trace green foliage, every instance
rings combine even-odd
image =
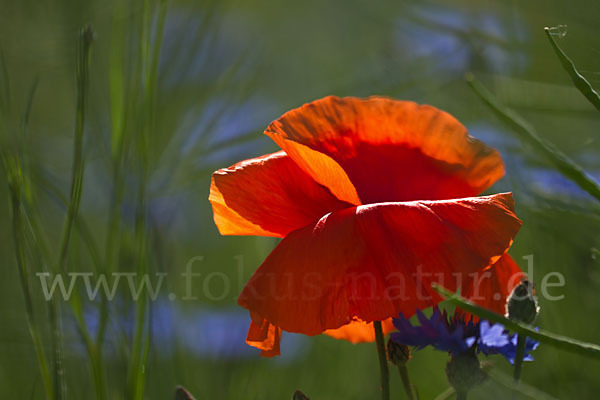
[[[551,143],[541,137],[532,126],[514,111],[500,103],[484,86],[471,75],[467,75],[467,81],[480,98],[516,132],[522,140],[529,144],[532,148],[551,163],[566,177],[574,182],[582,189],[600,201],[600,187],[596,181],[589,175],[576,163],[567,156]]]
[[[476,305],[454,293],[448,291],[438,285],[434,285],[434,289],[444,296],[451,303],[463,309],[468,312],[495,323],[499,323],[506,327],[507,329],[532,338],[541,342],[563,350],[573,352],[585,356],[593,358],[600,359],[600,346],[595,344],[587,343],[563,336],[536,329],[529,325],[509,319]]]
[[[573,62],[558,45],[554,37],[553,30],[555,28],[550,28],[546,27],[544,30],[547,37],[560,62],[571,78],[575,86],[588,100],[596,109],[600,111],[600,96],[593,88],[591,84],[587,81],[585,77],[580,74],[576,68]]]
[[[301,351],[294,353],[290,335],[284,337],[283,355],[279,360],[199,354],[194,351],[219,325],[189,326],[194,335],[173,336],[165,344],[151,326],[179,332],[197,310],[234,311],[237,292],[276,243],[272,239],[219,237],[206,199],[212,170],[277,149],[259,132],[287,109],[328,94],[357,95],[385,94],[431,104],[451,112],[469,127],[492,123],[466,89],[461,74],[467,70],[486,78],[512,77],[513,98],[486,96],[533,151],[519,147],[502,149],[508,176],[497,187],[514,191],[524,227],[510,252],[516,258],[535,253],[538,278],[554,270],[566,276],[565,300],[544,303],[540,323],[545,346],[536,351],[536,368],[525,368],[518,388],[507,375],[510,366],[499,363],[490,368],[491,379],[469,395],[473,398],[551,398],[591,398],[600,390],[597,346],[546,333],[546,329],[593,342],[597,336],[599,304],[600,219],[586,199],[544,191],[508,161],[520,156],[528,168],[556,168],[598,199],[598,184],[588,175],[598,172],[597,114],[589,115],[584,101],[559,107],[563,98],[550,98],[563,73],[552,70],[560,65],[534,33],[551,20],[569,22],[577,47],[568,53],[582,65],[593,58],[597,28],[592,4],[572,22],[559,0],[550,0],[543,15],[534,4],[481,6],[464,1],[430,3],[440,13],[470,10],[472,19],[448,26],[424,18],[416,1],[377,4],[354,2],[189,1],[174,0],[58,2],[50,7],[35,1],[0,1],[0,151],[3,163],[0,183],[0,254],[5,261],[0,288],[0,398],[172,399],[178,383],[200,399],[283,399],[299,387],[313,399],[365,399],[377,395],[379,375],[374,343],[354,345],[319,336],[299,342]],[[104,295],[92,302],[78,289],[69,302],[44,300],[36,273],[70,271],[110,274],[118,272],[168,272],[168,289],[180,293],[179,277],[188,261],[199,254],[205,257],[198,272],[223,274],[238,285],[221,301],[207,299],[201,277],[193,288],[199,300],[173,302],[178,318],[171,322],[155,321],[159,305],[143,295],[139,301],[110,302]],[[445,355],[424,349],[409,362],[410,376],[422,399],[432,398],[446,390]],[[410,56],[428,37],[416,40],[407,33],[426,29],[462,45],[454,52],[435,47]],[[510,60],[525,56],[528,64],[523,69],[498,71],[485,55],[491,49],[508,52]],[[577,87],[592,101],[595,71],[577,71],[553,40],[551,44],[572,77],[588,75],[589,91],[578,78]],[[479,15],[496,17],[509,29],[499,36],[478,28]],[[452,70],[453,55],[465,50],[469,55],[459,74]],[[403,393],[401,377],[391,374],[391,394]],[[514,39],[520,27],[531,33],[527,41]],[[89,22],[94,28],[93,53],[90,31],[77,32]],[[155,211],[166,202],[175,209],[171,213]],[[545,90],[534,94],[522,81]],[[583,9],[583,3],[575,0],[570,10]],[[243,258],[243,270],[237,270],[237,255]],[[413,40],[408,47],[400,38]]]

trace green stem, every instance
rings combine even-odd
[[[467,82],[479,97],[517,133],[523,141],[528,142],[532,147],[536,151],[554,165],[564,176],[572,181],[585,191],[600,201],[600,185],[579,165],[572,160],[552,143],[548,142],[538,134],[535,128],[514,111],[503,104],[485,87],[471,75],[467,75]]]
[[[467,398],[467,392],[463,391],[464,392],[457,392],[456,396],[456,400],[466,400]]]
[[[458,306],[468,312],[488,321],[502,324],[505,328],[554,347],[560,349],[585,356],[600,359],[600,345],[583,342],[578,340],[541,330],[537,330],[531,326],[506,318],[499,314],[476,305],[454,293],[453,293],[438,285],[434,284],[431,286],[452,304]]]
[[[57,400],[61,400],[65,391],[62,361],[63,360],[62,341],[61,311],[59,301],[57,297],[53,297],[49,309],[49,316],[51,332],[51,344],[53,355],[53,368],[54,390],[53,398]]]
[[[374,321],[373,323],[375,334],[377,349],[379,358],[381,381],[381,386],[382,400],[390,400],[389,381],[389,372],[388,367],[382,327],[381,321]]]
[[[404,388],[406,394],[409,400],[415,400],[416,398],[415,394],[414,393],[413,386],[411,383],[406,364],[402,364],[404,365],[398,365],[398,369]]]
[[[77,63],[76,68],[77,92],[76,123],[74,141],[71,189],[59,253],[58,265],[57,270],[61,272],[68,272],[68,256],[73,227],[77,221],[81,200],[85,167],[83,152],[83,144],[87,101],[88,97],[91,50],[94,34],[90,26],[87,26],[81,30],[77,49]],[[82,307],[80,297],[76,294],[69,302],[78,324],[79,331],[89,356],[92,369],[95,388],[95,397],[101,400],[105,399],[104,380],[102,369],[101,353],[96,350],[89,334],[88,329],[82,316]],[[55,318],[58,318],[53,327],[55,334],[54,342],[57,346],[57,359],[56,370],[60,372],[58,377],[62,378],[62,372],[60,358],[61,335],[60,322],[60,304],[55,300]],[[60,391],[56,396],[60,398]]]
[[[518,334],[517,341],[516,355],[514,363],[514,378],[517,383],[520,379],[522,369],[522,365],[525,351],[526,343],[526,336],[522,334]]]
[[[64,225],[58,261],[59,267],[62,272],[66,272],[66,265],[72,228],[78,214],[82,191],[83,183],[83,179],[85,168],[83,156],[83,138],[85,122],[85,112],[87,100],[89,73],[90,51],[93,38],[93,32],[89,26],[81,31],[78,45],[77,76],[77,93],[76,124],[74,145],[70,199],[67,208],[67,214]]]
[[[156,84],[158,73],[158,60],[166,15],[166,0],[161,0],[156,29],[156,36],[153,43],[152,38],[153,23],[152,23],[150,1],[144,0],[141,27],[141,38],[138,68],[141,68],[140,81],[136,82],[137,86],[143,88],[140,109],[141,120],[137,121],[140,125],[136,147],[139,157],[139,184],[137,190],[137,204],[135,230],[137,252],[138,276],[142,277],[148,272],[148,258],[147,225],[146,217],[147,211],[147,183],[150,152],[150,140],[153,136],[155,113]],[[150,324],[147,320],[149,314],[148,299],[145,291],[136,303],[135,330],[133,344],[133,356],[130,364],[129,377],[131,384],[131,395],[134,400],[142,400],[144,396],[145,385],[146,381],[145,370],[150,348]]]
[[[600,111],[600,96],[586,79],[579,72],[576,68],[574,63],[558,45],[554,39],[550,28],[544,28],[547,37],[560,62],[571,78],[572,81],[575,86],[598,111]]]
[[[51,400],[55,398],[47,360],[44,351],[40,333],[34,317],[33,302],[29,286],[28,276],[29,272],[27,268],[24,246],[23,224],[21,212],[21,188],[20,175],[19,174],[10,185],[13,226],[13,232],[15,243],[15,251],[21,286],[24,295],[27,320],[29,331],[33,341],[47,398]]]

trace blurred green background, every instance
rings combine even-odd
[[[287,110],[329,94],[363,96],[378,94],[430,104],[452,113],[469,128],[471,134],[502,151],[508,174],[491,191],[513,190],[523,227],[510,253],[525,268],[523,256],[534,254],[534,281],[554,270],[563,274],[567,285],[550,291],[565,298],[559,301],[541,300],[541,328],[591,342],[600,342],[600,223],[598,202],[557,172],[498,119],[465,84],[464,74],[470,71],[504,102],[529,120],[541,134],[598,179],[600,175],[600,116],[572,85],[544,36],[544,26],[568,25],[556,39],[594,86],[600,84],[600,2],[583,0],[531,2],[453,1],[202,1],[91,1],[1,0],[0,5],[2,155],[19,160],[24,255],[34,319],[51,370],[53,357],[52,305],[44,300],[37,272],[66,270],[82,272],[148,271],[168,274],[157,300],[132,303],[124,284],[105,309],[101,300],[87,301],[82,285],[75,286],[79,300],[57,304],[65,399],[98,398],[97,371],[101,370],[105,398],[172,398],[177,383],[186,386],[198,399],[288,399],[299,388],[313,399],[361,399],[378,397],[379,378],[374,344],[353,345],[328,338],[284,334],[281,358],[263,359],[244,343],[249,317],[235,302],[244,283],[277,242],[269,238],[219,236],[207,198],[211,171],[277,149],[261,130]],[[45,398],[45,390],[27,320],[26,304],[17,263],[10,169],[6,164],[0,177],[0,260],[0,398]],[[533,388],[559,399],[594,399],[600,390],[600,363],[541,345],[522,373],[528,394],[514,392],[493,378],[474,391],[471,398],[545,398]],[[64,222],[71,189],[78,89],[76,75],[78,31],[89,22],[95,32],[89,67],[89,92],[82,142],[84,166],[81,203],[63,264],[60,260]],[[447,354],[422,349],[408,364],[421,398],[431,400],[448,388],[444,372]],[[108,315],[100,368],[81,338],[82,325],[95,343],[103,309]],[[182,301],[187,289],[180,275],[196,256],[193,295],[198,299]],[[510,365],[500,358],[489,358],[494,370],[510,375]],[[400,379],[392,369],[392,398],[402,398]]]

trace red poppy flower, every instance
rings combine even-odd
[[[495,309],[519,280],[509,283],[509,278],[520,271],[506,253],[522,223],[514,214],[514,203],[510,193],[474,198],[504,175],[500,154],[467,134],[465,127],[449,114],[430,106],[378,97],[363,99],[330,96],[290,111],[269,125],[265,133],[277,143],[283,151],[244,161],[213,173],[209,200],[213,207],[215,222],[221,234],[275,236],[283,239],[254,274],[239,297],[238,303],[249,310],[252,318],[247,340],[250,345],[260,348],[265,356],[278,355],[281,330],[312,335],[323,333],[355,342],[374,340],[372,321],[382,321],[386,331],[393,329],[390,318],[401,312],[407,317],[442,300],[430,287],[436,281],[452,291],[460,288],[482,304]],[[473,280],[488,270],[490,279]]]

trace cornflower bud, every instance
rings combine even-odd
[[[534,294],[534,287],[533,283],[525,279],[523,279],[520,284],[515,287],[510,295],[507,299],[506,308],[506,317],[512,320],[528,324],[532,324],[535,320],[540,310],[537,300]]]

